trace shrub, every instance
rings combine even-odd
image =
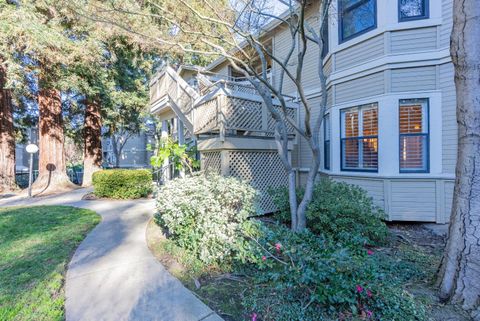
[[[170,181],[159,191],[157,199],[157,211],[155,218],[157,224],[166,229],[169,237],[182,247],[206,264],[212,264],[219,263],[224,260],[228,261],[245,242],[241,232],[252,224],[247,218],[254,212],[253,204],[255,195],[255,190],[247,184],[233,178],[228,178],[215,175],[207,175],[198,174],[191,177]]]
[[[386,240],[388,233],[388,229],[383,221],[384,215],[383,211],[373,204],[372,200],[363,189],[357,186],[341,182],[336,182],[329,179],[321,179],[315,186],[312,200],[307,209],[307,223],[310,230],[316,234],[320,234],[346,245],[355,247],[362,246],[367,244],[371,245],[381,243]],[[286,189],[273,191],[273,198],[280,211],[279,210],[278,216],[282,222],[290,222],[290,216],[288,198]],[[303,195],[303,191],[299,190],[297,193],[299,200]]]
[[[263,227],[261,237],[251,236],[252,240],[249,250],[239,253],[238,257],[245,263],[243,272],[253,280],[251,287],[245,292],[243,303],[248,312],[256,313],[261,320],[404,320],[424,320],[425,309],[420,303],[416,303],[412,296],[402,286],[402,278],[393,277],[387,273],[389,267],[378,263],[381,257],[379,253],[355,252],[345,248],[338,247],[336,243],[307,231],[296,234],[283,226]],[[391,265],[397,264],[392,260]]]
[[[152,175],[150,171],[145,169],[134,170],[124,169],[110,169],[108,170],[104,170],[98,171],[93,174],[93,178],[94,194],[99,197],[105,197],[119,199],[133,199],[145,197],[152,191]]]

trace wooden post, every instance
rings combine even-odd
[[[268,113],[266,104],[262,101],[261,107],[262,119],[262,127],[263,135],[267,136],[268,126]]]
[[[224,113],[226,109],[225,106],[227,102],[226,96],[222,94],[222,95],[217,96],[216,100],[217,108],[217,118],[219,122],[219,137],[220,141],[224,142],[225,141],[226,131],[226,118]]]
[[[165,180],[170,180],[171,178],[169,164],[169,159],[166,159],[163,165],[163,169],[162,169],[165,175]],[[163,120],[162,123],[161,138],[163,139],[167,139],[168,137],[168,120]]]
[[[220,151],[221,161],[221,175],[223,176],[227,176],[230,174],[229,167],[229,151],[225,150],[221,150],[223,151]]]
[[[184,131],[184,125],[182,121],[181,121],[179,117],[177,117],[177,129],[178,141],[180,145],[184,145],[185,144]]]

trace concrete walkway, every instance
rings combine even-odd
[[[146,226],[154,211],[154,200],[118,201],[82,201],[81,197],[89,190],[82,189],[68,193],[54,196],[30,199],[15,197],[0,200],[0,206],[35,205],[66,205],[90,209],[102,215],[102,222],[89,234],[76,251],[69,265],[66,281],[66,321],[84,320],[89,321],[149,320],[188,321],[218,321],[223,320],[196,297],[165,269],[149,251],[145,237]]]

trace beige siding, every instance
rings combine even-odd
[[[373,59],[383,55],[384,53],[384,39],[383,34],[373,38],[360,43],[348,48],[341,51],[336,54],[336,58],[335,69],[338,70],[344,69]]]
[[[440,27],[440,48],[449,47],[450,43],[450,34],[451,34],[453,19],[452,21],[453,13],[453,0],[442,0],[442,24]]]
[[[445,213],[445,221],[448,222],[450,217],[452,206],[453,197],[454,185],[454,181],[446,181],[444,186],[445,195],[444,199]]]
[[[309,168],[311,164],[311,152],[309,147],[305,139],[299,137],[297,146],[298,150],[298,167]],[[313,120],[317,119],[319,114],[321,97],[316,97],[308,100],[312,111],[311,115],[312,123],[313,125]],[[300,108],[300,124],[304,124],[304,112],[303,108]]]
[[[304,88],[320,88],[320,83],[318,75],[318,71],[319,55],[320,55],[318,46],[312,42],[308,42],[307,49],[304,59],[304,66],[302,71],[303,83],[305,84]],[[315,6],[309,9],[307,20],[308,24],[315,30],[317,30],[319,25],[318,9],[315,8],[319,5],[315,5]]]
[[[229,63],[226,61],[224,61],[214,68],[210,70],[212,73],[217,74],[221,76],[225,76],[226,77],[230,75],[229,68]]]
[[[333,87],[331,87],[327,89],[327,108],[329,108],[333,106]]]
[[[305,88],[320,88],[320,82],[318,74],[319,53],[318,46],[310,44],[307,50],[304,60],[304,66],[302,72],[303,81]]]
[[[457,152],[457,135],[456,112],[456,99],[454,79],[454,73],[453,64],[449,63],[440,66],[440,88],[442,91],[442,130],[443,162],[443,173],[454,173],[455,169]]]
[[[385,92],[384,87],[385,87],[384,76],[383,72],[380,72],[352,80],[336,85],[335,98],[336,96],[336,103],[340,103],[362,98],[383,94]]]
[[[287,56],[292,44],[292,40],[289,29],[279,27],[277,31],[274,36],[274,51],[277,58],[282,62]],[[295,87],[292,81],[286,76],[285,75],[284,80],[283,92],[288,94],[295,92]],[[274,63],[274,77],[275,85],[278,86],[279,76],[281,72],[281,67]],[[294,70],[294,66],[296,59],[295,52],[290,60],[290,70]]]
[[[332,73],[332,67],[333,67],[331,55],[328,60],[325,62],[324,67],[324,72],[327,77]]]
[[[345,182],[351,184],[357,185],[366,190],[368,194],[373,200],[375,205],[376,205],[383,209],[385,207],[384,192],[384,184],[383,180],[379,179],[358,178],[346,177],[333,177],[334,180],[339,181]]]
[[[429,66],[427,67],[410,68],[398,69],[393,69],[391,72],[391,90],[394,92],[417,91],[422,90],[434,90],[436,87],[436,70],[435,66]]]
[[[389,216],[391,220],[418,221],[427,221],[436,222],[436,186],[435,181],[412,181],[391,181],[391,195]]]
[[[412,29],[399,31],[395,31],[391,33],[391,42],[390,44],[392,53],[398,53],[419,51],[436,49],[437,39],[437,27],[432,27],[430,28]]]

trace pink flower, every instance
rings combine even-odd
[[[255,321],[257,320],[257,314],[255,313],[252,314],[252,319],[250,320]]]
[[[281,250],[282,246],[280,243],[276,243],[275,246],[276,250],[279,251]]]
[[[366,293],[368,297],[372,297],[372,292],[369,290],[367,290]]]
[[[358,293],[361,293],[363,291],[363,287],[359,285],[356,285],[356,289]]]
[[[262,256],[262,261],[266,261],[267,257],[266,259],[266,256]]]
[[[371,318],[373,314],[373,312],[369,310],[366,311],[368,318]]]
[[[375,253],[373,251],[369,249],[368,251],[367,249],[367,253],[368,255],[372,255]]]

